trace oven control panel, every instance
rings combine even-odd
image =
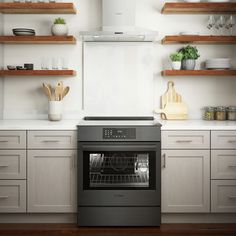
[[[103,139],[135,139],[136,137],[136,129],[134,128],[103,128]]]

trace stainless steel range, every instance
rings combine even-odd
[[[129,121],[129,125],[125,120],[117,122],[109,122],[107,118],[105,122],[90,122],[92,118],[87,118],[89,121],[78,127],[78,226],[160,226],[160,221],[161,171],[161,145],[160,124],[156,124],[152,121],[137,123],[137,121]],[[102,118],[93,118],[102,121]],[[114,121],[115,117],[110,119]]]

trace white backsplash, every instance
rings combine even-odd
[[[152,46],[154,68],[152,72],[148,65],[142,69],[136,77],[131,63],[130,75],[127,70],[122,70],[126,73],[121,77],[122,64],[117,65],[118,73],[113,79],[122,78],[124,89],[121,100],[116,97],[120,92],[117,87],[122,85],[119,81],[108,80],[113,72],[119,59],[113,60],[116,64],[112,65],[111,60],[107,65],[109,78],[104,75],[104,81],[101,71],[105,74],[106,70],[100,71],[100,76],[96,76],[99,68],[98,61],[102,63],[103,68],[107,64],[103,63],[112,56],[107,54],[109,43],[107,49],[99,44],[93,50],[89,48],[88,60],[89,64],[86,63],[85,84],[82,80],[82,43],[78,40],[76,45],[5,45],[5,66],[9,64],[22,64],[27,61],[35,64],[35,68],[41,68],[41,57],[64,57],[69,58],[70,68],[77,70],[77,76],[63,79],[64,83],[72,88],[64,103],[65,118],[77,118],[85,115],[102,114],[113,115],[117,114],[128,115],[130,111],[134,114],[140,115],[145,114],[152,114],[153,109],[159,107],[160,97],[165,91],[168,80],[174,80],[177,91],[182,94],[184,100],[188,105],[191,119],[201,118],[201,108],[206,105],[236,105],[236,80],[232,77],[162,77],[160,73],[163,68],[170,69],[169,54],[182,46],[180,45],[161,45],[160,41]],[[1,98],[2,79],[0,79],[0,110],[3,102],[4,118],[34,119],[47,117],[47,100],[40,88],[43,82],[54,84],[62,78],[24,77],[10,77],[4,79],[4,98]],[[164,1],[150,0],[137,0],[137,26],[159,31],[159,40],[168,34],[176,34],[181,31],[193,30],[205,34],[209,33],[206,27],[207,15],[162,15],[160,11]],[[75,4],[79,10],[77,15],[63,15],[69,26],[71,34],[79,38],[79,31],[93,30],[101,26],[101,0],[75,0]],[[11,28],[24,27],[34,28],[39,35],[50,34],[50,28],[54,18],[61,15],[4,15],[5,25],[4,30],[6,35],[11,34]],[[231,57],[235,68],[236,62],[235,46],[198,45],[201,56],[198,61],[198,68],[205,59],[215,57]],[[130,110],[130,103],[134,103],[134,92],[137,96],[141,91],[136,89],[141,77],[142,81],[139,86],[145,85],[144,99],[137,101],[137,111]],[[114,89],[114,96],[104,103],[105,93]],[[103,95],[101,101],[97,100],[99,93]],[[146,76],[147,84],[141,84]],[[103,81],[102,87],[97,85]],[[130,95],[128,91],[135,91]],[[86,107],[83,111],[83,102]]]

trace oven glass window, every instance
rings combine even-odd
[[[87,174],[85,177],[85,187],[88,189],[94,188],[95,189],[125,189],[123,188],[131,189],[136,188],[145,189],[149,189],[155,186],[155,170],[153,170],[152,166],[155,166],[154,152],[92,152],[86,154],[88,162],[86,163],[87,167]]]

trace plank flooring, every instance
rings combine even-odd
[[[83,228],[78,227],[74,224],[0,224],[0,236],[188,236],[225,236],[227,235],[232,236],[236,236],[236,224],[163,224],[160,228],[156,227],[137,227],[139,228],[127,227],[122,228],[114,227],[101,228],[93,227],[81,227]]]

